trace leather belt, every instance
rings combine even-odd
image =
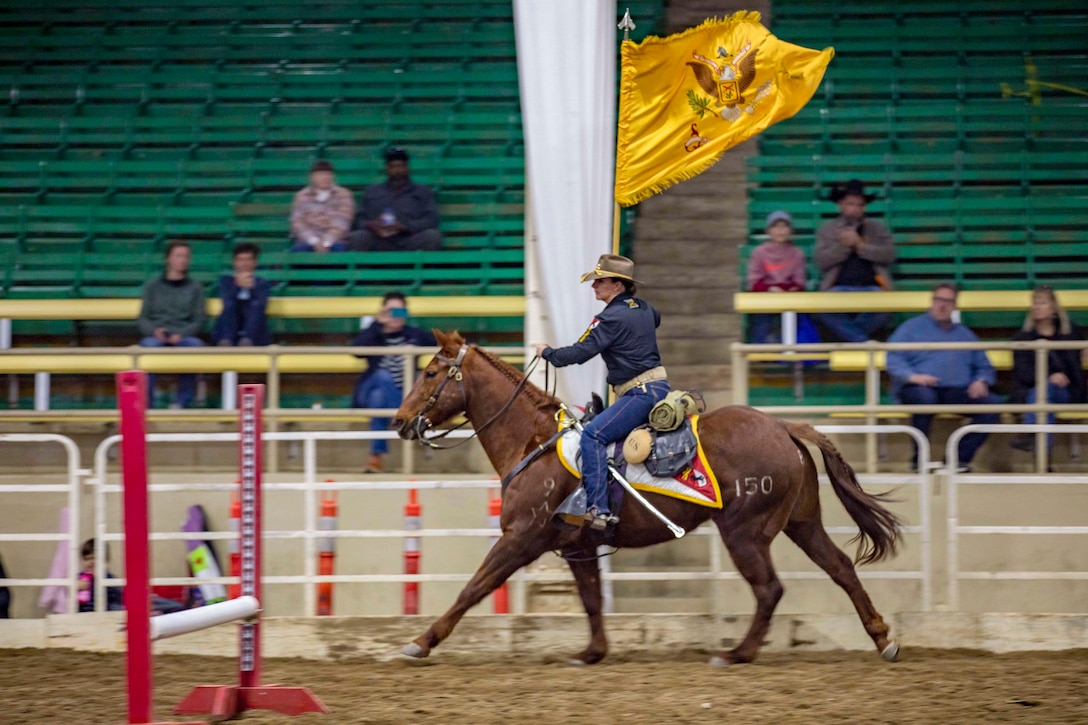
[[[620,397],[633,388],[650,382],[667,379],[666,369],[662,366],[659,366],[646,371],[623,383],[613,386],[613,392],[616,397]]]

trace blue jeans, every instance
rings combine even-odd
[[[313,248],[309,243],[302,241],[294,241],[294,242],[290,249],[291,252],[313,252]],[[329,247],[328,251],[333,252],[343,252],[348,250],[347,246],[342,242],[336,242]]]
[[[751,314],[749,317],[749,339],[752,344],[774,343],[780,341],[780,331],[774,336],[779,339],[772,339],[773,331],[778,328],[777,322],[779,315],[763,313]]]
[[[192,404],[196,391],[197,375],[191,374],[180,374],[175,402],[182,408],[187,408]],[[148,374],[148,408],[153,408],[155,386],[156,387],[157,374]],[[151,335],[140,340],[140,346],[151,347],[163,347],[172,346]],[[203,341],[195,337],[184,337],[174,346],[181,347],[204,347]]]
[[[402,401],[402,391],[396,384],[391,374],[386,370],[379,368],[360,378],[355,387],[352,399],[352,406],[356,408],[398,408]],[[388,441],[384,439],[372,440],[371,449],[372,454],[379,454],[383,455],[388,453]],[[371,423],[371,431],[388,431],[390,419],[374,417]]]
[[[1047,399],[1048,403],[1066,404],[1071,401],[1071,393],[1069,387],[1061,387],[1048,382],[1047,387]],[[1028,390],[1026,401],[1029,404],[1037,402],[1036,387]],[[1026,424],[1034,424],[1036,421],[1036,414],[1031,412],[1023,414],[1023,422]],[[1055,422],[1055,413],[1046,413],[1046,422],[1052,424]],[[1047,435],[1047,441],[1048,451],[1053,445],[1053,433]]]
[[[1005,401],[1002,397],[991,393],[981,398],[969,398],[966,388],[941,386],[933,387],[911,384],[907,384],[899,391],[900,399],[903,405],[974,404],[997,404]],[[958,455],[960,464],[964,465],[969,464],[988,436],[988,433],[971,433],[962,437],[958,445]],[[913,414],[912,425],[928,437],[934,414]],[[977,413],[970,416],[972,424],[995,424],[1000,422],[1000,413]],[[917,452],[914,460],[917,464]]]
[[[891,314],[880,312],[862,312],[860,313],[822,313],[815,315],[820,324],[830,333],[832,339],[824,341],[855,342],[864,342],[872,338],[874,334],[885,327],[891,320]],[[832,292],[883,291],[880,286],[834,286],[825,291]]]
[[[633,388],[595,417],[585,426],[580,445],[583,481],[587,492],[588,505],[597,507],[601,512],[611,512],[608,496],[607,444],[622,440],[636,427],[646,422],[650,411],[656,403],[662,400],[671,389],[667,381],[658,380]]]

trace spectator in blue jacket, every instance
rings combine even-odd
[[[1003,399],[989,391],[996,378],[995,371],[983,350],[947,350],[918,349],[889,351],[887,358],[887,369],[892,379],[894,397],[903,405],[933,405],[937,404],[970,405],[1001,403]],[[906,321],[897,328],[889,338],[888,343],[978,342],[975,332],[953,320],[958,294],[957,286],[943,282],[934,288],[929,312]],[[984,433],[971,433],[962,438],[958,447],[959,463],[967,468],[988,435]],[[928,436],[934,414],[914,414],[912,418],[912,425]],[[1000,421],[999,413],[978,413],[970,416],[974,424],[994,424]]]
[[[268,345],[271,341],[266,309],[272,286],[271,281],[255,276],[259,251],[258,247],[251,243],[240,243],[234,247],[232,255],[233,274],[221,276],[219,280],[219,295],[222,301],[222,311],[215,324],[213,338],[218,346],[241,346]]]
[[[370,324],[362,329],[352,341],[351,345],[362,347],[397,346],[410,345],[424,347],[436,346],[437,342],[433,334],[420,328],[407,325],[408,311],[405,295],[397,290],[384,294],[381,309]],[[352,406],[357,408],[392,409],[398,408],[402,401],[405,378],[405,361],[403,355],[368,355],[368,369],[360,376],[353,393]],[[381,472],[383,465],[383,456],[388,453],[388,440],[376,438],[372,443],[367,472]],[[387,431],[389,423],[389,418],[373,418],[371,426],[372,431]]]

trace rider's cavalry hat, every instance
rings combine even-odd
[[[580,282],[585,282],[591,280],[611,278],[625,279],[634,282],[638,282],[634,278],[634,263],[631,259],[619,255],[605,254],[600,256],[594,269],[582,275]]]

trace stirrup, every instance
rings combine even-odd
[[[619,521],[619,517],[613,514],[606,512],[602,512],[595,507],[587,511],[585,517],[588,522],[591,529],[598,531],[604,531],[610,526],[616,525]]]

